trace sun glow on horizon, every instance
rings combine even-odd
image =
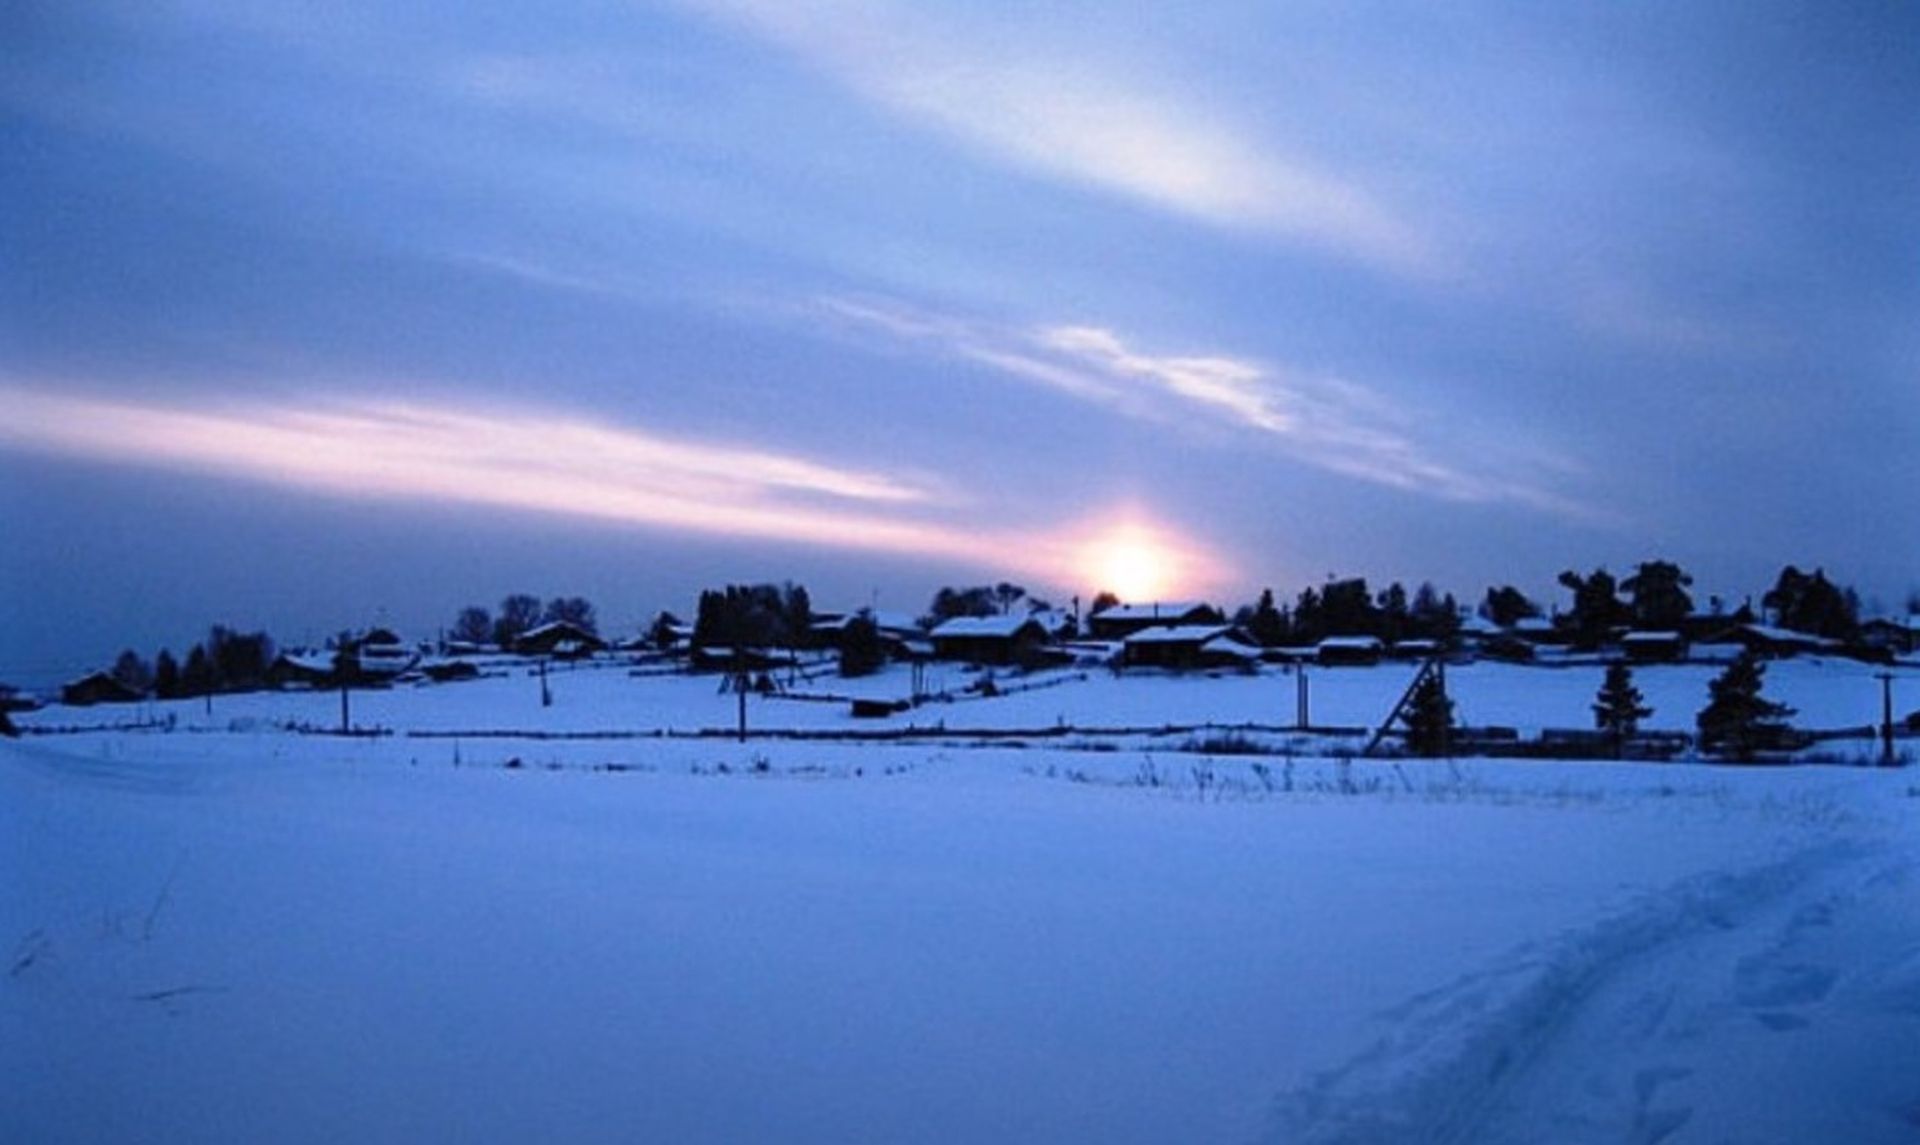
[[[1072,558],[1074,578],[1101,591],[1109,591],[1129,602],[1148,602],[1198,590],[1215,576],[1212,559],[1191,542],[1136,519],[1128,519],[1093,532],[1076,546]]]

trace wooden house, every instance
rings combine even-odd
[[[321,689],[336,686],[339,676],[339,662],[335,653],[330,651],[312,652],[289,651],[279,654],[268,668],[266,681],[269,686],[278,689]]]
[[[1370,636],[1337,636],[1324,639],[1316,647],[1316,660],[1323,667],[1346,666],[1370,666],[1379,664],[1385,653],[1385,646],[1379,638]]]
[[[607,643],[595,634],[568,621],[553,621],[539,625],[520,634],[513,643],[513,651],[522,656],[546,656],[561,659],[581,658],[606,650]]]
[[[1619,641],[1622,652],[1627,660],[1638,663],[1676,663],[1687,659],[1688,643],[1683,634],[1677,631],[1653,630],[1636,630],[1625,633]]]
[[[1031,616],[954,617],[935,627],[930,634],[935,658],[989,665],[1031,665],[1043,658],[1048,636],[1045,626]]]
[[[1217,609],[1200,602],[1156,602],[1152,603],[1116,605],[1092,614],[1087,620],[1087,635],[1096,640],[1121,641],[1138,632],[1154,627],[1203,625],[1224,623],[1224,617]]]
[[[1139,631],[1125,639],[1120,660],[1125,666],[1186,670],[1228,667],[1246,669],[1258,664],[1262,654],[1260,649],[1231,626],[1223,624],[1156,626]]]
[[[137,702],[145,698],[144,694],[104,671],[97,671],[63,686],[61,693],[61,703],[73,706],[88,706],[100,703],[124,703]]]

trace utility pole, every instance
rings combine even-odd
[[[341,735],[349,735],[351,729],[349,699],[349,689],[354,661],[344,647],[336,650],[333,659],[333,670],[337,677],[340,685]]]
[[[1305,732],[1310,726],[1310,689],[1306,664],[1303,662],[1296,666],[1296,729]]]
[[[1892,695],[1891,687],[1894,677],[1892,672],[1880,672],[1874,677],[1882,683],[1882,719],[1881,723],[1882,757],[1881,761],[1883,766],[1892,766],[1895,761]]]
[[[733,686],[737,697],[737,742],[744,744],[747,739],[747,694],[749,686],[749,679],[744,652],[736,642],[734,649],[734,669],[732,673]]]
[[[538,677],[540,682],[541,706],[544,708],[552,706],[552,697],[548,681],[548,660],[543,657],[538,662]]]

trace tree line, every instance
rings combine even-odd
[[[1411,591],[1397,581],[1375,592],[1365,577],[1350,577],[1302,589],[1290,603],[1281,604],[1270,587],[1233,613],[1233,621],[1264,646],[1308,645],[1332,636],[1374,636],[1392,644],[1407,640],[1447,641],[1458,633],[1463,614],[1455,595],[1423,582]],[[1603,566],[1586,573],[1564,570],[1557,582],[1570,593],[1569,607],[1554,612],[1554,623],[1575,647],[1595,648],[1621,628],[1672,630],[1696,614],[1692,576],[1674,562],[1656,558],[1617,578]],[[266,632],[241,632],[218,624],[180,658],[163,647],[150,662],[131,650],[122,651],[109,674],[134,691],[172,698],[260,687],[276,655],[276,644]],[[691,640],[698,647],[807,646],[814,613],[804,584],[728,584],[699,593]],[[1779,628],[1845,642],[1858,639],[1861,619],[1861,598],[1852,588],[1834,583],[1819,567],[1810,572],[1787,564],[1761,598],[1761,606]],[[493,610],[474,604],[459,609],[445,637],[454,644],[510,648],[520,636],[546,623],[563,622],[599,636],[596,607],[583,596],[506,595]],[[940,587],[918,620],[928,629],[952,618],[1052,611],[1052,605],[1011,581],[991,584]],[[1511,584],[1489,586],[1474,611],[1502,628],[1548,615],[1541,605]],[[662,610],[644,635],[656,647],[672,646],[684,626],[674,613]],[[1759,619],[1747,603],[1727,612],[1715,596],[1711,611],[1731,625]],[[868,627],[851,633],[862,663],[873,658],[879,635]],[[1122,603],[1109,591],[1093,598],[1090,615]],[[353,637],[345,631],[327,642],[337,649]],[[1920,612],[1920,591],[1907,599],[1908,610]]]

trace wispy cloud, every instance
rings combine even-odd
[[[1484,434],[1471,434],[1471,419],[1451,419],[1398,407],[1383,393],[1340,377],[1281,368],[1250,358],[1220,354],[1158,355],[1141,351],[1115,330],[1081,323],[1022,328],[938,315],[888,300],[829,298],[820,303],[829,316],[991,367],[1009,375],[1112,410],[1124,416],[1176,426],[1209,426],[1256,434],[1298,461],[1363,481],[1456,502],[1513,503],[1568,516],[1591,518],[1594,511],[1553,489],[1553,479],[1579,469],[1564,458],[1547,467],[1512,451],[1488,447]]]
[[[1085,572],[1084,544],[1071,534],[982,523],[992,507],[957,505],[937,480],[857,469],[752,447],[683,439],[568,415],[522,409],[478,409],[378,399],[261,404],[179,397],[164,402],[93,396],[0,381],[0,450],[80,457],[110,464],[209,474],[338,496],[484,506],[680,531],[982,564],[1077,588]],[[1170,568],[1195,582],[1223,567],[1200,547],[1163,530],[1160,541]]]
[[[330,493],[489,505],[699,531],[883,549],[958,551],[963,540],[902,512],[937,504],[930,483],[740,446],[684,440],[574,417],[521,410],[477,410],[383,400],[318,400],[308,405],[128,401],[6,385],[0,394],[10,416],[0,426],[0,446],[246,478]]]
[[[1096,65],[1074,46],[991,43],[963,28],[937,27],[923,15],[888,3],[862,0],[705,0],[691,5],[781,45],[816,69],[894,114],[939,131],[982,154],[1043,176],[1094,187],[1213,225],[1283,238],[1401,273],[1431,274],[1439,263],[1435,241],[1359,182],[1305,156],[1287,153],[1224,113],[1172,93],[1194,87],[1194,77],[1128,75]]]

